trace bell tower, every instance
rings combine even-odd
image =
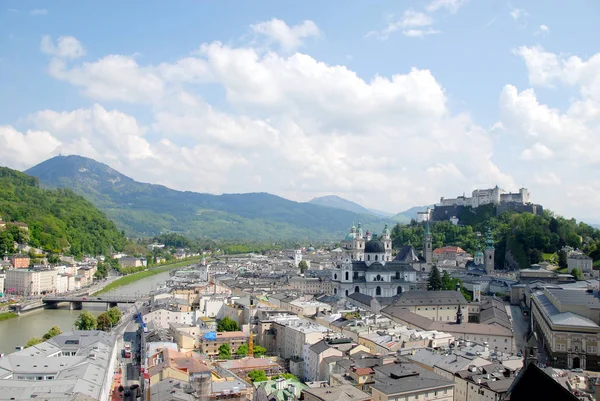
[[[423,252],[422,250],[424,260],[428,266],[431,266],[432,260],[432,256],[433,252],[432,247],[432,236],[430,230],[429,223],[428,219],[425,223],[425,231],[423,241]]]
[[[485,262],[485,271],[489,274],[494,272],[495,258],[495,253],[494,242],[491,230],[492,229],[488,228],[485,244],[484,256]]]

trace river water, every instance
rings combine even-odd
[[[11,319],[4,321],[0,321],[0,353],[9,353],[14,352],[16,346],[23,346],[32,337],[42,337],[53,325],[57,325],[64,331],[73,329],[73,325],[80,312],[77,310],[69,310],[68,304],[58,309],[42,309]],[[163,283],[169,278],[169,272],[167,271],[132,283],[103,294],[108,295],[136,295],[141,296],[148,293],[152,290],[156,289],[159,283]],[[84,303],[83,308],[97,316],[106,310],[106,306],[103,304]],[[118,305],[121,306],[126,307],[126,305]]]

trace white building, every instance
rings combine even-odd
[[[188,325],[195,325],[200,317],[200,311],[197,310],[186,312],[171,310],[165,307],[166,308],[158,308],[142,316],[145,323],[152,322],[157,326],[168,329],[170,324],[177,323]]]
[[[67,274],[57,274],[56,288],[56,292],[59,293],[64,293],[66,292],[75,290],[75,277],[71,275]]]
[[[36,295],[40,295],[46,293],[55,293],[57,289],[57,271],[53,269],[49,270],[14,269],[6,271],[5,288],[8,293],[27,296]]]
[[[570,252],[567,257],[568,267],[568,273],[571,273],[574,268],[578,268],[581,272],[591,274],[593,267],[593,260],[588,256],[580,252]]]

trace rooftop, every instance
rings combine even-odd
[[[351,385],[340,385],[342,386],[332,387],[308,388],[302,391],[323,401],[367,401],[371,399],[371,395],[360,390]]]

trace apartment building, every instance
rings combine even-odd
[[[231,332],[209,332],[200,338],[200,351],[205,354],[211,356],[217,356],[219,353],[219,348],[224,344],[228,344],[233,355],[240,346],[248,342],[248,335],[247,335],[240,331],[233,331]]]

